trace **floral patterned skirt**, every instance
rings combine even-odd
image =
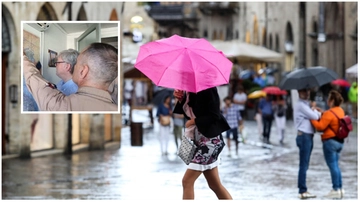
[[[218,157],[221,152],[225,146],[225,143],[221,134],[215,137],[211,138],[206,137],[199,132],[196,127],[195,132],[195,143],[197,146],[194,157],[188,167],[188,168],[193,170],[202,171],[209,170],[217,166],[218,166]]]

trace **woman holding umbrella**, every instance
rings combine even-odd
[[[219,199],[232,199],[232,197],[222,184],[219,178],[218,167],[218,156],[223,149],[225,144],[221,133],[230,129],[229,125],[220,111],[220,101],[216,86],[228,84],[233,64],[223,53],[212,46],[207,40],[203,39],[189,38],[174,35],[171,37],[141,45],[135,66],[138,69],[153,81],[155,85],[175,89],[180,89],[174,91],[174,95],[178,100],[172,113],[184,114],[187,120],[185,124],[185,134],[192,137],[197,147],[195,154],[182,180],[183,190],[183,199],[194,199],[194,184],[197,178],[203,173],[210,187],[216,194]]]
[[[197,150],[182,180],[183,190],[183,199],[194,199],[194,184],[197,178],[202,174],[204,174],[209,186],[215,193],[219,199],[232,199],[231,195],[222,184],[219,178],[218,167],[217,169],[218,163],[217,159],[225,144],[221,133],[230,129],[230,128],[226,120],[222,115],[219,108],[220,104],[219,97],[216,87],[214,87],[195,93],[185,93],[185,97],[183,91],[175,90],[173,95],[180,101],[175,105],[174,113],[182,113],[187,119],[185,126],[187,128],[195,127],[192,139],[194,139],[197,146]]]

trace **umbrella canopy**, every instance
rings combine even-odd
[[[269,87],[265,87],[265,88],[261,90],[263,91],[267,94],[274,95],[285,95],[288,93],[284,90],[281,90],[279,87],[275,86],[267,86]]]
[[[318,67],[314,67],[304,68],[298,69],[286,75],[281,81],[279,87],[284,90],[286,90],[297,89],[297,90],[315,87],[318,87],[330,82],[338,78],[339,76],[334,71],[322,66],[316,66]]]
[[[351,68],[346,69],[346,74],[351,77],[358,77],[358,64],[356,64],[350,67]]]
[[[351,85],[349,82],[343,79],[337,79],[331,82],[331,83],[335,85],[337,85],[343,87],[350,87]]]
[[[195,93],[206,89],[228,83],[230,78],[230,75],[233,64],[222,52],[214,48],[209,42],[204,39],[189,38],[173,35],[171,37],[151,42],[141,46],[135,65],[136,68],[138,69],[150,79],[158,86],[183,90]]]
[[[239,76],[240,76],[241,79],[248,79],[252,77],[255,73],[253,70],[244,70],[242,71],[241,71]]]
[[[261,97],[265,97],[266,95],[267,94],[263,91],[259,90],[257,91],[255,91],[251,93],[247,96],[249,99],[256,99]]]
[[[210,42],[216,49],[221,50],[222,50],[226,57],[235,59],[240,63],[266,62],[282,62],[283,60],[283,55],[277,52],[271,50],[264,47],[251,44],[238,40],[224,41],[216,40]]]
[[[156,106],[160,105],[164,100],[166,96],[168,96],[172,97],[173,95],[173,91],[174,90],[170,89],[165,88],[165,89],[160,90],[155,93],[154,94],[152,101],[152,103]]]

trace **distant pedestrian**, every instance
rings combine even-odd
[[[319,120],[311,120],[312,125],[318,130],[323,132],[321,138],[323,145],[323,153],[327,164],[329,168],[332,182],[332,190],[325,196],[332,199],[339,199],[343,198],[344,194],[344,190],[342,187],[342,177],[341,172],[338,161],[339,161],[340,153],[342,151],[344,140],[336,137],[335,131],[339,131],[338,130],[340,126],[338,118],[344,118],[345,114],[344,110],[340,106],[343,101],[341,94],[333,90],[332,92],[331,90],[328,98],[327,103],[330,109],[324,112],[322,109],[316,108],[323,114]]]
[[[244,90],[243,86],[240,85],[237,89],[237,91],[234,95],[232,100],[234,104],[238,109],[242,118],[239,125],[240,126],[238,130],[239,130],[242,137],[243,142],[245,142],[245,138],[243,134],[244,125],[244,121],[243,120],[246,115],[246,106],[247,96]]]
[[[258,99],[256,99],[255,102],[255,108],[256,113],[254,118],[256,121],[259,135],[259,139],[262,140],[263,140],[263,129],[262,116],[258,109],[260,100]]]
[[[314,129],[311,124],[310,120],[317,120],[320,118],[319,114],[311,109],[310,104],[308,100],[310,95],[310,90],[306,89],[301,89],[303,90],[298,90],[299,95],[299,99],[294,108],[294,124],[297,130],[296,143],[299,149],[299,166],[298,179],[299,197],[300,199],[315,198],[316,196],[312,194],[307,191],[306,180],[306,173],[308,169],[310,160],[311,153],[313,148],[313,143]]]
[[[280,145],[284,145],[285,128],[286,122],[286,111],[287,107],[285,101],[281,95],[278,95],[274,105],[273,106],[274,115],[276,126],[279,136],[279,141]]]
[[[239,124],[242,119],[240,112],[237,107],[233,103],[232,105],[231,98],[228,96],[224,98],[225,105],[222,110],[222,113],[227,121],[230,127],[230,128],[227,132],[226,130],[227,143],[229,152],[229,156],[231,156],[231,144],[230,133],[232,136],[232,138],[235,143],[235,146],[236,156],[238,156],[238,142],[239,144],[238,137],[238,130]]]
[[[262,116],[263,126],[263,143],[270,144],[270,137],[271,129],[273,118],[273,113],[271,97],[270,95],[266,95],[266,97],[261,99],[259,104],[258,111]]]
[[[168,145],[170,133],[171,118],[172,114],[171,101],[171,97],[168,95],[164,97],[163,103],[161,103],[158,107],[157,111],[157,115],[160,125],[159,135],[161,151],[162,155],[168,155]]]
[[[226,131],[230,128],[226,120],[220,111],[220,101],[216,86],[196,93],[186,92],[179,90],[174,90],[174,96],[179,100],[175,106],[174,113],[183,113],[187,120],[185,125],[186,129],[191,128],[192,134],[187,134],[191,136],[197,146],[195,154],[186,171],[182,180],[183,192],[183,199],[194,199],[194,185],[197,178],[203,173],[210,188],[214,191],[218,199],[232,199],[230,194],[222,184],[219,176],[218,167],[218,157],[225,145],[222,135],[222,132]]]

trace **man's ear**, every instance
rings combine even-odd
[[[88,65],[84,65],[81,70],[80,72],[80,76],[79,74],[80,78],[84,79],[88,74],[89,73],[89,69]]]
[[[67,63],[65,64],[67,64],[66,69],[66,71],[70,72],[71,70],[71,65]]]

